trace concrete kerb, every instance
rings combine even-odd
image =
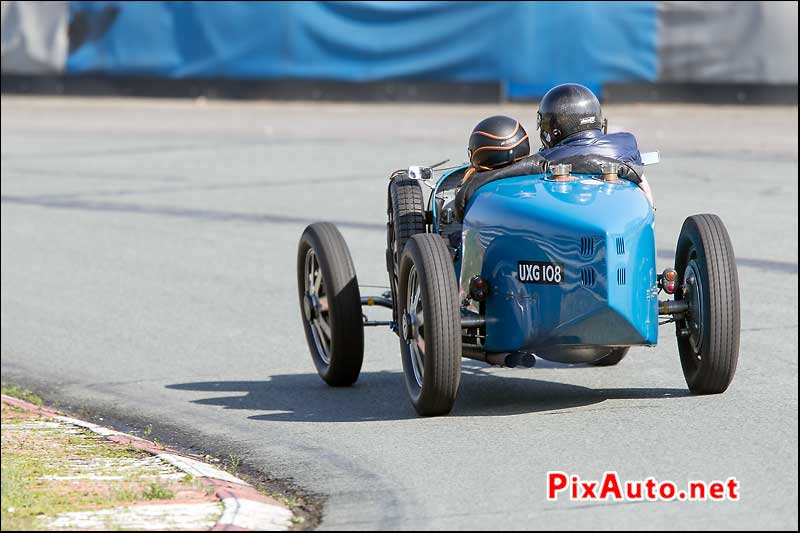
[[[223,512],[213,529],[217,531],[282,531],[289,530],[292,524],[293,513],[283,504],[272,498],[261,494],[246,482],[218,468],[165,447],[159,446],[147,440],[91,423],[65,416],[57,411],[32,404],[6,395],[2,395],[2,402],[42,416],[55,419],[61,422],[86,429],[112,442],[130,446],[154,455],[178,469],[191,475],[201,483],[212,488],[215,496],[223,505]]]

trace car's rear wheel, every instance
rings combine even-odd
[[[451,257],[441,236],[430,234],[414,235],[407,243],[400,262],[398,310],[400,318],[400,342],[405,379],[411,401],[418,413],[424,416],[435,416],[449,413],[455,401],[460,379],[461,357],[461,332],[457,285]]]
[[[297,267],[298,288],[303,324],[312,358],[319,374],[330,386],[350,386],[357,380],[362,365],[364,348],[364,335],[359,288],[350,252],[341,234],[332,223],[316,223],[307,227],[302,235],[298,248]]]
[[[715,215],[705,214],[692,216],[686,219],[681,230],[676,251],[676,269],[682,286],[674,298],[688,302],[688,312],[685,317],[676,321],[677,340],[684,376],[691,392],[697,394],[713,394],[725,391],[733,379],[738,361],[740,330],[740,312],[738,276],[733,249],[728,233],[720,218]]]
[[[624,359],[628,352],[630,348],[628,347],[620,347],[612,350],[611,353],[596,361],[588,363],[593,366],[612,366],[616,365]]]

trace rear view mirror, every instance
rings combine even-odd
[[[646,166],[655,164],[660,163],[660,154],[657,150],[653,152],[644,152],[640,154],[643,165]]]
[[[411,166],[408,170],[408,174],[411,179],[419,180],[424,181],[432,180],[434,177],[434,173],[433,169],[429,167],[419,166]]]

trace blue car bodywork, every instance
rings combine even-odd
[[[587,175],[578,175],[567,181],[553,181],[548,173],[500,179],[482,186],[470,199],[463,220],[461,245],[455,260],[456,277],[460,280],[462,297],[468,298],[465,289],[475,275],[489,282],[489,296],[482,304],[472,303],[486,318],[485,347],[487,352],[530,352],[547,359],[566,363],[591,362],[607,355],[611,347],[656,344],[658,339],[658,297],[653,208],[635,184],[624,180],[611,182]],[[550,268],[549,279],[526,280],[526,268]],[[434,228],[438,233],[440,216],[433,201]],[[439,181],[435,190],[448,177],[448,172]]]
[[[464,358],[507,368],[536,366],[537,357],[555,362],[611,366],[618,364],[633,346],[655,346],[660,325],[673,324],[681,365],[690,393],[716,395],[728,389],[737,367],[741,324],[738,276],[731,239],[720,217],[709,213],[686,217],[676,243],[674,265],[657,272],[653,209],[642,169],[592,154],[553,162],[535,154],[503,167],[467,175],[468,167],[462,165],[436,179],[435,169],[447,163],[396,170],[390,175],[387,194],[386,266],[390,287],[380,295],[362,296],[348,246],[333,223],[309,224],[300,240],[297,259],[298,293],[309,348],[319,375],[332,386],[353,385],[362,369],[365,327],[386,326],[398,336],[406,387],[413,406],[421,416],[435,416],[450,413],[456,399]],[[392,310],[391,320],[369,320],[363,309],[374,305]],[[641,153],[641,167],[659,162],[658,152]],[[432,189],[426,204],[423,186]]]

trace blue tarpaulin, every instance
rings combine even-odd
[[[66,65],[66,73],[96,73],[174,77],[253,79],[285,78],[332,79],[352,81],[401,80],[499,81],[506,85],[508,96],[515,98],[536,97],[559,82],[580,82],[596,90],[608,81],[654,81],[657,75],[656,2],[182,2],[70,2],[70,16],[80,32],[73,36]]]

